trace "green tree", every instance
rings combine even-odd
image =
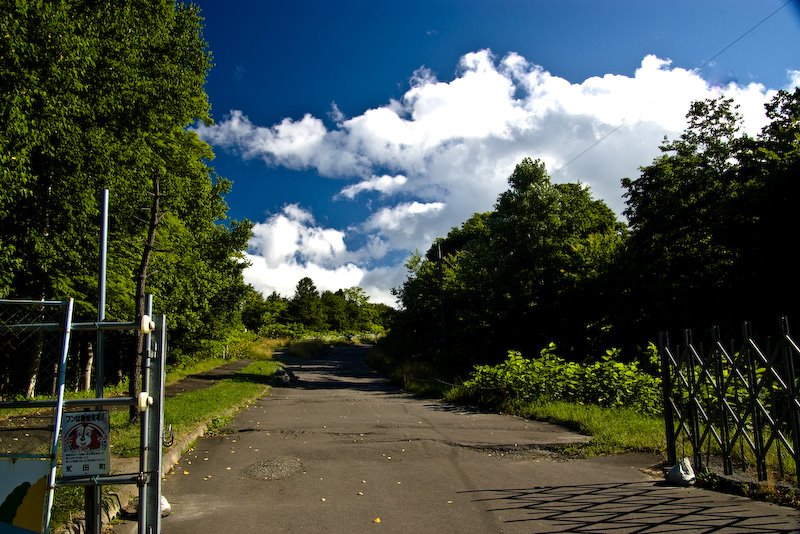
[[[491,362],[504,356],[509,348],[528,349],[556,340],[571,356],[581,358],[608,328],[607,295],[600,282],[612,266],[625,235],[624,227],[602,201],[592,199],[588,188],[580,184],[552,184],[542,162],[524,159],[509,178],[510,189],[499,196],[494,212],[474,215],[459,228],[453,228],[445,238],[436,240],[425,256],[415,255],[408,261],[409,277],[396,292],[403,307],[392,327],[392,336],[405,338],[409,345],[403,349],[410,354],[424,353],[439,367],[464,370],[477,362]]]
[[[761,309],[768,315],[762,321],[771,321],[778,315],[789,315],[794,325],[800,320],[797,304],[800,300],[800,286],[792,262],[786,261],[787,237],[795,234],[798,228],[795,212],[797,199],[800,195],[800,183],[797,178],[800,174],[800,87],[792,91],[780,91],[766,107],[767,117],[771,120],[764,128],[754,146],[740,162],[741,178],[746,194],[738,198],[732,209],[743,222],[739,229],[742,240],[740,258],[734,267],[733,279],[739,288],[738,292],[750,310]],[[755,320],[754,313],[744,316]]]
[[[642,170],[638,180],[623,180],[627,199],[626,214],[632,226],[627,271],[632,284],[629,293],[630,324],[652,337],[660,329],[706,328],[713,324],[736,329],[744,319],[770,328],[780,314],[798,318],[797,305],[800,288],[790,264],[785,261],[786,239],[798,227],[792,210],[798,192],[797,174],[800,169],[799,143],[800,89],[780,91],[765,108],[770,121],[755,140],[739,133],[741,119],[730,100],[720,99],[694,103],[689,111],[687,129],[676,141],[664,142],[661,149],[664,154]]]
[[[336,292],[323,291],[320,298],[327,329],[342,332],[352,329],[352,322],[347,312],[347,304],[345,300],[343,292],[340,290]]]
[[[199,121],[210,121],[204,83],[211,59],[202,35],[202,20],[197,7],[169,0],[100,4],[72,1],[0,0],[0,221],[0,295],[33,298],[77,298],[80,317],[96,316],[100,190],[107,188],[112,192],[108,270],[108,318],[125,319],[141,314],[144,292],[155,293],[156,310],[167,313],[171,331],[171,354],[190,353],[209,340],[222,340],[238,319],[239,305],[246,291],[241,276],[250,223],[226,220],[224,196],[231,183],[217,176],[207,164],[214,154],[188,127]],[[116,364],[131,373],[134,387],[138,375],[127,363],[138,359],[120,351]]]
[[[631,303],[632,321],[647,332],[659,328],[698,326],[707,321],[728,321],[730,314],[741,312],[733,297],[732,268],[739,258],[742,236],[750,224],[746,213],[733,209],[748,192],[739,170],[741,163],[753,141],[739,133],[740,117],[730,99],[719,99],[693,103],[687,116],[688,126],[678,140],[664,142],[660,148],[663,154],[649,166],[643,168],[637,180],[623,179],[627,206],[625,212],[631,228],[630,252],[628,270],[632,282]]]
[[[494,215],[490,220],[492,239],[491,253],[494,261],[500,266],[494,278],[502,299],[502,336],[515,347],[530,352],[553,341],[569,356],[582,359],[591,347],[590,339],[596,339],[608,326],[607,310],[608,295],[599,290],[598,279],[607,272],[624,239],[625,229],[608,206],[601,200],[593,199],[587,186],[579,183],[552,184],[542,162],[527,159],[519,164],[509,179],[510,189],[499,196]]]
[[[290,322],[297,322],[312,330],[324,330],[326,325],[323,307],[320,295],[313,281],[310,277],[304,277],[298,283],[296,287],[294,296],[290,299],[287,310],[287,314]]]

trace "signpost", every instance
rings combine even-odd
[[[81,412],[68,412],[64,414],[62,426],[62,473],[63,477],[106,475],[110,473],[109,430],[109,411],[83,411]]]

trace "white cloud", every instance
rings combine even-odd
[[[396,249],[414,249],[437,237],[437,233],[432,231],[429,222],[438,219],[437,215],[443,210],[445,204],[438,202],[427,203],[412,202],[408,203],[402,203],[395,206],[380,209],[366,220],[363,225],[363,229],[368,232],[376,232],[381,236],[386,237],[388,242]]]
[[[792,90],[800,86],[800,70],[787,70],[787,76],[789,80],[789,83],[786,89],[788,90]]]
[[[337,196],[353,199],[361,192],[372,191],[377,191],[383,194],[388,194],[401,189],[407,182],[407,178],[403,175],[389,176],[391,175],[383,175],[381,176],[373,176],[369,179],[344,188]]]
[[[250,264],[244,271],[245,281],[266,295],[276,292],[287,297],[292,296],[300,279],[310,276],[319,291],[334,291],[355,286],[362,286],[372,301],[394,305],[395,300],[389,289],[401,283],[402,270],[398,269],[377,268],[369,271],[355,263],[382,257],[387,251],[386,242],[377,236],[370,236],[362,249],[355,251],[348,251],[344,241],[345,232],[317,225],[311,213],[294,203],[283,207],[280,213],[268,217],[266,221],[254,225],[253,232],[246,258]],[[381,286],[379,282],[388,282],[390,286]]]
[[[252,248],[274,278],[281,269],[321,269],[350,280],[358,272],[362,284],[371,280],[376,292],[389,289],[382,283],[402,281],[401,266],[382,266],[393,273],[390,277],[374,266],[391,251],[427,250],[431,240],[465,221],[473,212],[491,210],[516,164],[526,156],[543,159],[555,181],[579,181],[589,185],[595,196],[602,198],[619,214],[624,207],[619,179],[637,176],[639,167],[652,162],[664,137],[676,138],[685,126],[685,116],[692,101],[726,95],[738,103],[747,133],[756,134],[766,122],[763,106],[776,92],[759,84],[718,86],[708,82],[698,72],[672,65],[671,60],[647,55],[633,74],[607,74],[576,82],[567,81],[513,52],[498,60],[487,49],[463,55],[455,79],[443,82],[424,67],[411,74],[410,87],[401,98],[347,119],[331,104],[336,126],[329,131],[321,120],[309,115],[297,120],[287,118],[271,127],[255,126],[242,111],[233,111],[218,125],[197,127],[198,134],[212,144],[237,150],[244,158],[260,158],[269,163],[294,169],[313,169],[322,176],[349,179],[336,197],[358,203],[363,192],[374,191],[381,195],[362,198],[371,213],[364,221],[356,221],[345,230],[325,229],[316,226],[310,213],[292,206],[257,226]],[[353,236],[366,244],[356,250],[348,250],[344,243]],[[786,72],[791,85],[800,82],[798,70]],[[251,281],[258,269],[255,264],[249,271]]]
[[[245,257],[251,264],[245,271],[244,275],[245,281],[264,294],[268,295],[275,291],[283,296],[290,297],[294,294],[298,282],[305,277],[311,277],[319,291],[328,290],[332,291],[360,285],[365,271],[353,264],[347,264],[334,268],[325,268],[313,262],[299,263],[292,261],[272,266],[268,264],[264,257],[256,254],[249,254]]]
[[[284,206],[281,213],[271,216],[266,222],[254,224],[250,247],[252,252],[264,258],[266,266],[273,268],[287,263],[296,262],[300,263],[311,262],[324,265],[340,264],[346,252],[344,240],[345,235],[342,231],[315,226],[312,214],[295,204]]]

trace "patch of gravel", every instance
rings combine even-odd
[[[284,479],[304,470],[303,465],[299,458],[289,457],[275,457],[268,458],[245,467],[240,472],[241,476],[256,480],[275,480]]]

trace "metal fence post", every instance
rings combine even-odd
[[[788,321],[785,316],[780,319],[782,337],[781,338],[787,374],[787,381],[788,391],[790,428],[792,435],[793,445],[792,449],[795,466],[797,485],[800,486],[800,399],[798,399],[797,380],[796,370],[794,363],[795,355],[800,355],[800,351],[790,337]]]
[[[663,411],[665,426],[667,446],[668,465],[677,465],[676,439],[671,399],[672,397],[672,385],[670,367],[671,365],[668,350],[669,340],[667,332],[659,332],[659,350],[661,369],[663,399]]]
[[[717,397],[718,410],[722,435],[722,457],[724,474],[729,475],[733,475],[732,452],[732,443],[730,443],[730,432],[726,407],[726,382],[724,374],[723,363],[724,355],[721,350],[721,334],[719,326],[712,327],[712,335],[713,347],[712,356],[715,360],[715,366],[717,385]]]
[[[686,357],[688,381],[689,411],[688,409],[689,425],[691,430],[690,441],[692,448],[694,464],[695,470],[699,472],[702,467],[702,444],[700,441],[700,428],[698,411],[697,407],[698,399],[698,394],[696,387],[695,361],[692,350],[692,337],[691,330],[685,328],[684,333],[684,342],[686,353]]]

